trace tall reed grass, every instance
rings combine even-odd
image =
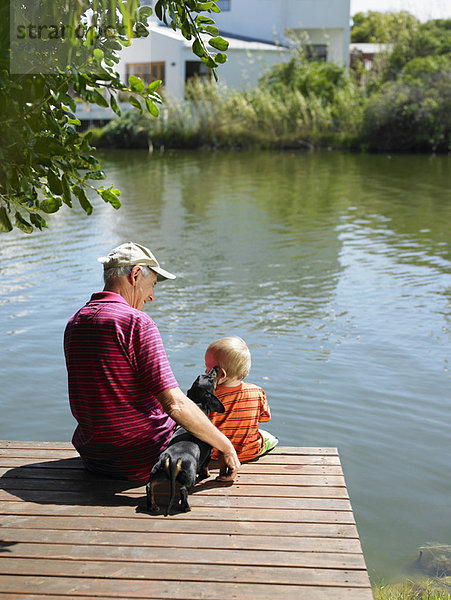
[[[307,96],[297,89],[286,90],[284,94],[276,93],[265,86],[246,92],[236,92],[219,86],[214,82],[204,82],[195,78],[186,87],[186,100],[166,100],[157,120],[149,115],[127,115],[108,124],[100,133],[94,134],[93,144],[98,146],[123,147],[134,147],[197,148],[202,147],[219,148],[296,148],[345,147],[352,144],[359,131],[363,115],[362,96],[357,85],[350,80],[348,86],[338,90],[332,103],[315,94]]]

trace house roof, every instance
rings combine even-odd
[[[225,32],[220,35],[229,42],[229,46],[228,50],[247,50],[251,51],[259,50],[261,51],[284,52],[288,49],[279,45],[248,37],[233,35]],[[151,33],[154,32],[177,41],[186,47],[191,48],[192,44],[192,40],[190,41],[185,39],[179,30],[174,31],[173,29],[156,23],[151,22],[147,25]],[[201,36],[207,43],[210,36]]]

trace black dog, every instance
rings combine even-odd
[[[165,515],[169,514],[174,500],[176,480],[180,483],[180,506],[182,511],[187,512],[191,510],[188,501],[188,492],[195,484],[197,474],[200,480],[209,476],[208,466],[212,450],[211,446],[197,438],[180,426],[175,431],[166,450],[162,452],[157,462],[152,469],[146,488],[147,500],[147,510],[154,513],[159,511],[154,495],[154,488],[157,483],[164,480],[170,480],[170,499]],[[207,416],[211,412],[225,413],[225,407],[214,394],[218,377],[219,367],[214,367],[206,375],[199,375],[186,395],[197,404]]]

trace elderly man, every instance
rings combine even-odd
[[[104,291],[93,294],[89,302],[69,319],[64,336],[64,348],[68,373],[69,397],[72,412],[78,423],[72,442],[89,470],[133,481],[146,481],[161,451],[165,450],[177,423],[219,451],[220,480],[234,480],[240,464],[232,444],[180,389],[170,367],[157,326],[143,310],[145,302],[155,300],[155,286],[158,281],[176,278],[162,268],[150,250],[138,244],[128,242],[117,247],[107,256],[97,259],[104,265]]]

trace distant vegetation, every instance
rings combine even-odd
[[[263,77],[256,89],[244,92],[225,90],[213,82],[205,84],[194,80],[185,88],[188,102],[178,101],[167,102],[158,119],[132,112],[113,121],[101,130],[93,131],[92,143],[97,146],[114,147],[217,148],[346,148],[356,150],[392,152],[450,152],[451,145],[451,20],[432,20],[422,24],[410,13],[370,13],[356,13],[353,19],[352,41],[388,43],[388,49],[380,55],[369,72],[362,64],[350,72],[334,64],[308,60],[302,48],[294,52],[290,61],[276,66]]]

